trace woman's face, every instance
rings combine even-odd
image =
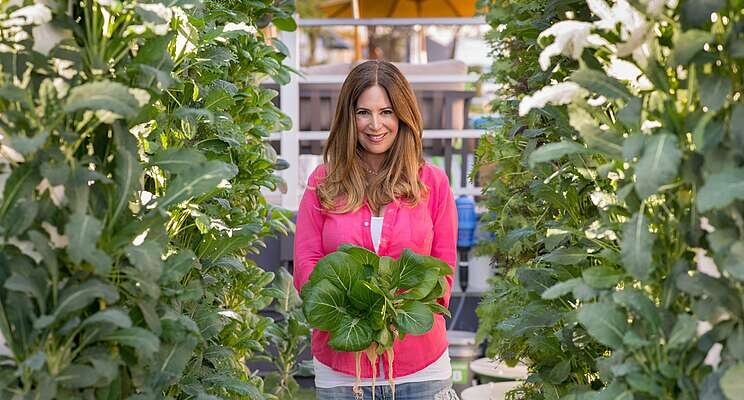
[[[387,94],[381,86],[376,85],[366,89],[358,99],[355,110],[355,120],[357,133],[359,142],[365,150],[367,154],[372,156],[384,154],[393,144],[398,132],[399,119],[394,112]]]

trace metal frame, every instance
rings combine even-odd
[[[317,19],[298,19],[298,26],[316,27],[319,26],[373,26],[377,25],[392,26],[436,25],[480,25],[486,23],[485,17],[480,16],[478,17],[462,17],[440,18],[371,18],[367,19],[339,18]]]

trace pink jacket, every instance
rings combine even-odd
[[[448,179],[442,170],[427,163],[420,169],[420,177],[429,190],[429,196],[412,209],[398,200],[386,206],[378,254],[398,258],[406,247],[417,253],[434,256],[454,267],[456,256],[457,218],[455,205]],[[315,188],[325,175],[325,166],[321,165],[309,176],[308,185],[300,204],[297,218],[294,251],[294,284],[299,291],[305,283],[319,259],[337,249],[341,244],[350,243],[374,251],[369,225],[371,212],[366,204],[357,211],[344,214],[329,213],[322,209]],[[409,335],[402,341],[395,341],[393,371],[394,377],[409,375],[426,367],[438,359],[448,349],[444,316],[435,313],[434,326],[428,333],[418,336]],[[312,353],[319,361],[337,371],[355,376],[354,353],[336,352],[327,345],[329,332],[312,330]],[[366,357],[362,357],[362,377],[371,378],[372,374],[371,366]],[[448,275],[448,289],[440,303],[446,307],[449,303],[453,276]],[[389,362],[383,354],[385,366]]]

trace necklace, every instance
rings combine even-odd
[[[378,175],[380,171],[378,170],[376,171],[369,166],[366,162],[362,161],[362,166],[365,171],[368,174],[374,176]]]

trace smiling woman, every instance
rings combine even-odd
[[[365,199],[375,215],[379,215],[384,205],[398,197],[412,205],[419,203],[427,188],[418,177],[420,168],[424,165],[422,151],[422,120],[412,88],[400,71],[393,64],[383,61],[367,61],[356,66],[349,74],[342,87],[324,156],[328,174],[324,182],[318,189],[320,201],[326,209],[337,208],[336,212],[347,212],[360,208]],[[335,204],[343,196],[345,204]]]
[[[358,134],[359,143],[364,149],[361,156],[362,160],[368,168],[368,172],[375,175],[379,172],[385,157],[385,153],[390,149],[398,133],[398,119],[393,110],[386,91],[378,84],[365,90],[357,101],[355,116],[356,129]]]
[[[443,171],[424,162],[422,155],[422,129],[421,116],[410,84],[395,66],[385,61],[368,61],[358,65],[352,70],[342,86],[335,116],[324,154],[324,163],[312,173],[298,211],[295,241],[295,285],[299,290],[305,284],[321,259],[348,244],[363,247],[379,256],[396,259],[406,250],[445,261],[445,268],[451,268],[455,261],[456,229],[456,211],[448,180]],[[436,312],[430,329],[423,330],[415,336],[395,337],[383,353],[374,344],[364,351],[369,360],[360,360],[359,353],[334,351],[329,331],[313,330],[312,342],[318,398],[347,399],[368,396],[397,394],[398,400],[458,398],[451,388],[451,370],[443,315]],[[449,302],[452,279],[451,273],[446,279],[438,304],[446,308]],[[389,378],[389,385],[375,388],[376,378]]]

